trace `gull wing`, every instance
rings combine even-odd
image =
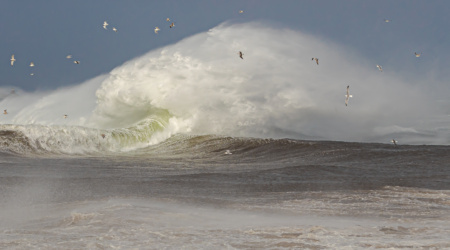
[[[345,104],[347,106],[348,106],[348,102],[350,97],[351,97],[353,96],[349,94],[349,86],[347,86],[347,89],[345,97],[346,95]]]

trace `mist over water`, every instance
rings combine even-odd
[[[69,87],[62,88],[51,91],[40,91],[32,93],[24,92],[20,90],[2,89],[3,93],[9,91],[1,101],[0,104],[3,109],[7,109],[9,115],[4,115],[1,120],[1,124],[10,124],[25,125],[29,124],[50,125],[60,125],[87,126],[86,122],[96,105],[96,101],[95,92],[99,87],[106,76],[99,76],[78,85]],[[64,119],[64,115],[68,115],[68,119]]]
[[[155,122],[165,129],[151,136],[152,143],[157,143],[177,133],[210,134],[233,136],[355,141],[388,143],[394,137],[402,143],[424,144],[450,144],[450,139],[448,103],[435,99],[449,89],[436,88],[443,85],[439,83],[412,82],[386,68],[380,73],[370,58],[362,58],[350,49],[295,30],[275,28],[265,24],[255,22],[242,24],[222,24],[206,32],[194,35],[179,42],[150,52],[138,58],[133,59],[118,67],[106,75],[95,78],[76,86],[56,90],[49,93],[24,93],[15,96],[11,95],[1,101],[0,105],[10,113],[0,120],[1,124],[30,124],[82,126],[91,128],[109,130],[141,127]],[[344,105],[347,84],[352,95],[348,106]],[[312,61],[312,57],[319,57],[319,65]],[[243,60],[238,55],[239,51],[243,52]],[[68,115],[68,119],[63,118],[64,113]]]

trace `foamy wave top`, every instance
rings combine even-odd
[[[152,51],[115,69],[106,76],[102,76],[70,89],[62,89],[49,94],[32,96],[35,100],[25,105],[6,98],[1,104],[8,102],[11,115],[6,122],[17,124],[73,125],[101,129],[117,129],[134,127],[147,119],[164,120],[164,136],[152,136],[155,143],[175,133],[216,134],[235,136],[309,138],[351,141],[378,141],[389,142],[391,136],[405,136],[418,139],[402,139],[403,142],[450,143],[450,130],[441,124],[448,124],[450,119],[446,112],[433,98],[434,94],[429,91],[424,93],[419,84],[407,82],[388,70],[379,73],[374,63],[359,57],[348,49],[300,32],[287,29],[280,29],[257,23],[241,24],[223,24],[206,32],[195,35],[172,45]],[[344,105],[346,88],[349,84],[352,96],[348,106]],[[319,57],[319,65],[312,61],[312,57]],[[68,111],[70,119],[61,118]],[[395,131],[385,128],[408,128]],[[243,54],[243,60],[237,55],[240,50]],[[429,100],[424,103],[417,100]]]

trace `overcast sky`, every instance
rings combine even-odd
[[[194,34],[208,30],[223,22],[240,23],[252,21],[263,21],[281,29],[288,28],[306,33],[328,42],[333,42],[348,48],[351,52],[363,57],[370,62],[383,65],[385,71],[397,72],[407,78],[422,78],[427,81],[446,82],[450,74],[446,73],[450,64],[449,56],[450,52],[450,1],[381,0],[343,1],[330,0],[292,1],[237,0],[151,1],[138,0],[130,1],[106,0],[85,1],[53,0],[38,1],[34,0],[2,0],[0,11],[0,86],[8,87],[13,86],[29,91],[50,89],[77,84],[110,71],[128,61],[153,49],[174,43]],[[174,28],[170,28],[165,18],[169,18],[176,23]],[[13,53],[16,59],[14,66],[10,66],[10,58]],[[104,21],[109,22],[108,31],[101,28]],[[157,25],[162,30],[156,35],[153,30]],[[422,57],[414,58],[414,52],[422,52]],[[71,60],[64,58],[69,54],[74,55]],[[80,60],[80,65],[73,64],[73,60]],[[119,29],[117,33],[112,31],[113,26]],[[29,67],[30,62],[34,62],[36,67]],[[239,9],[245,12],[239,15]],[[304,55],[309,58],[315,55]],[[383,21],[389,19],[389,24]]]

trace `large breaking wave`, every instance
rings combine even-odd
[[[48,92],[10,94],[0,102],[0,106],[9,111],[0,121],[2,130],[11,131],[34,143],[33,147],[46,147],[35,143],[57,137],[57,141],[65,141],[68,145],[59,147],[64,152],[79,152],[95,150],[97,143],[89,143],[85,147],[79,141],[97,141],[99,134],[112,135],[107,150],[116,151],[127,150],[158,143],[177,133],[206,134],[269,138],[281,138],[387,142],[394,137],[404,143],[450,144],[448,102],[435,99],[436,93],[424,90],[419,83],[408,82],[398,75],[387,70],[379,72],[370,60],[359,58],[357,54],[343,47],[297,31],[272,27],[258,23],[241,24],[223,24],[206,32],[194,35],[175,44],[151,51],[143,56],[131,60],[113,70],[109,74],[100,76],[79,85]],[[344,106],[345,92],[347,84],[353,97],[348,106]],[[319,66],[312,61],[311,57],[319,57]],[[238,55],[239,51],[243,52],[243,60]],[[48,150],[55,151],[57,147]]]

